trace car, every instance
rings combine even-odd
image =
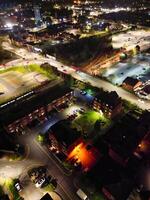
[[[74,109],[73,114],[77,114],[79,111],[80,110],[75,110]]]
[[[46,179],[43,177],[41,178],[37,181],[35,185],[37,188],[42,186],[44,183]]]
[[[88,93],[85,91],[81,91],[80,94],[85,95]]]
[[[5,92],[0,92],[0,95],[3,95],[4,93]]]
[[[80,108],[81,111],[85,111],[85,109],[84,108]]]
[[[80,199],[85,200],[89,200],[86,194],[80,189],[78,189],[76,193],[79,198],[80,196]]]
[[[17,183],[14,184],[16,185],[14,185],[17,191],[20,192],[22,189],[22,187],[18,181]]]
[[[82,110],[79,111],[80,114],[84,114],[86,112]]]
[[[33,168],[28,171],[28,174],[31,179],[31,181],[32,179],[34,183],[34,181],[40,179],[38,178],[42,176],[43,177],[47,176],[46,175],[46,172],[47,170],[45,166],[38,166],[40,167]]]

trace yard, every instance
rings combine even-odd
[[[94,111],[90,110],[92,111],[88,111],[84,113],[75,119],[72,123],[72,127],[77,129],[77,130],[82,132],[84,133],[88,133],[95,129],[96,130],[102,130],[106,128],[110,123],[110,119],[109,121],[107,118],[106,119],[102,113]]]

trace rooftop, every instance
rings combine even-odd
[[[97,94],[96,98],[103,103],[108,104],[109,107],[113,108],[117,106],[117,105],[121,103],[121,99],[115,91],[110,92],[100,91],[98,95]]]
[[[47,193],[39,200],[53,200],[49,194]]]
[[[72,90],[61,83],[61,85],[59,84],[55,85],[55,86],[44,89],[40,92],[34,95],[26,101],[23,100],[19,102],[20,103],[14,105],[14,104],[8,108],[5,108],[5,110],[1,110],[0,113],[1,123],[9,124],[18,119],[25,116],[26,115],[43,106],[48,104],[57,99],[61,97],[67,93],[71,92]],[[4,115],[5,117],[5,118],[3,117]]]
[[[57,140],[59,142],[63,145],[67,147],[67,148],[72,144],[80,137],[80,133],[75,130],[77,129],[73,129],[72,130],[70,121],[66,120],[62,120],[52,126],[51,129],[51,131]]]
[[[140,119],[139,120],[133,117],[132,115],[128,114],[125,116],[117,123],[110,129],[104,137],[105,140],[115,152],[123,158],[126,159],[131,155],[138,145],[139,143],[144,137],[147,133],[147,129],[144,128],[143,123],[144,125],[144,120]]]
[[[87,174],[88,176],[91,180],[92,184],[95,183],[97,188],[105,188],[118,200],[126,200],[133,188],[133,183],[132,179],[133,179],[132,175],[124,168],[115,163],[111,158],[107,157],[103,157],[89,173]]]
[[[127,77],[123,82],[123,83],[133,86],[134,86],[140,81],[138,79],[131,77]]]

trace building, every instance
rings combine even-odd
[[[108,200],[127,200],[127,199],[132,191],[133,189],[133,183],[130,179],[126,179],[122,180],[120,178],[120,182],[119,180],[118,182],[106,185],[102,188],[102,191],[105,196]]]
[[[123,88],[130,91],[133,91],[137,88],[142,85],[142,82],[135,78],[132,77],[128,77],[123,81],[122,86]]]
[[[62,120],[51,126],[51,127],[49,131],[50,149],[51,150],[53,150],[57,152],[60,152],[67,156],[68,154],[69,149],[73,147],[71,147],[80,137],[80,133],[75,130],[77,129],[73,129],[72,130],[70,121],[66,120]]]
[[[40,92],[37,91],[38,95],[34,97],[27,101],[22,101],[16,106],[9,108],[9,115],[7,114],[8,110],[7,109],[2,112],[1,110],[0,115],[1,117],[4,113],[6,117],[1,122],[6,129],[8,133],[12,133],[21,132],[23,128],[32,123],[36,121],[39,122],[45,120],[47,117],[49,112],[53,110],[57,111],[57,108],[61,105],[69,101],[73,98],[73,92],[70,88],[66,87],[63,85],[60,86],[56,85],[44,93]]]
[[[100,152],[89,142],[85,142],[80,136],[82,135],[76,129],[72,129],[70,121],[66,120],[62,120],[52,126],[49,131],[49,138],[50,142],[49,149],[54,152],[63,154],[66,159],[67,162],[76,167],[80,166],[80,169],[85,172],[89,171],[93,166],[97,163],[101,156]]]
[[[133,189],[133,176],[135,175],[130,175],[130,172],[125,168],[117,164],[114,160],[109,157],[102,157],[98,162],[87,174],[87,176],[90,181],[89,182],[90,185],[90,182],[93,187],[93,183],[94,184],[98,191],[103,193],[107,200],[126,200],[130,194]]]
[[[39,200],[53,200],[51,196],[47,193]]]
[[[140,121],[142,130],[143,129],[145,129],[146,133],[147,133],[142,140],[138,145],[136,151],[135,149],[134,155],[141,159],[144,157],[147,157],[147,159],[150,155],[150,122],[149,124],[150,120],[150,112],[146,112],[141,116]]]
[[[93,104],[93,108],[98,111],[100,111],[100,110],[107,116],[111,118],[113,118],[120,114],[122,111],[123,110],[122,103],[121,99],[115,91],[110,92],[100,91],[98,95],[94,98]]]
[[[99,160],[101,156],[100,152],[89,142],[89,143],[86,142],[81,139],[79,139],[74,143],[68,152],[67,161],[76,166],[76,165],[80,165],[83,172],[87,171],[86,172],[92,169],[96,164]]]
[[[138,146],[144,138],[149,132],[150,128],[148,124],[150,113],[146,111],[146,113],[142,115],[139,119],[135,117],[131,114],[129,113],[127,114],[107,132],[104,136],[104,140],[108,145],[109,148],[108,153],[110,157],[121,165],[126,166],[129,160],[134,154],[134,153]]]

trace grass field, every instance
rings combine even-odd
[[[94,129],[95,122],[99,120],[101,122],[103,122],[103,124],[102,128],[106,128],[109,125],[110,121],[106,118],[105,118],[103,114],[95,111],[89,111],[85,112],[85,113],[81,115],[72,122],[73,129],[74,128],[75,128],[80,131],[82,131],[86,133],[90,132],[93,128]]]
[[[50,73],[42,69],[39,65],[33,64],[34,65],[24,66],[18,66],[1,70],[0,71],[0,103],[3,103],[14,97],[16,97],[30,91],[37,86],[41,85],[44,82],[49,80],[51,81],[56,79],[58,77],[52,73]]]

